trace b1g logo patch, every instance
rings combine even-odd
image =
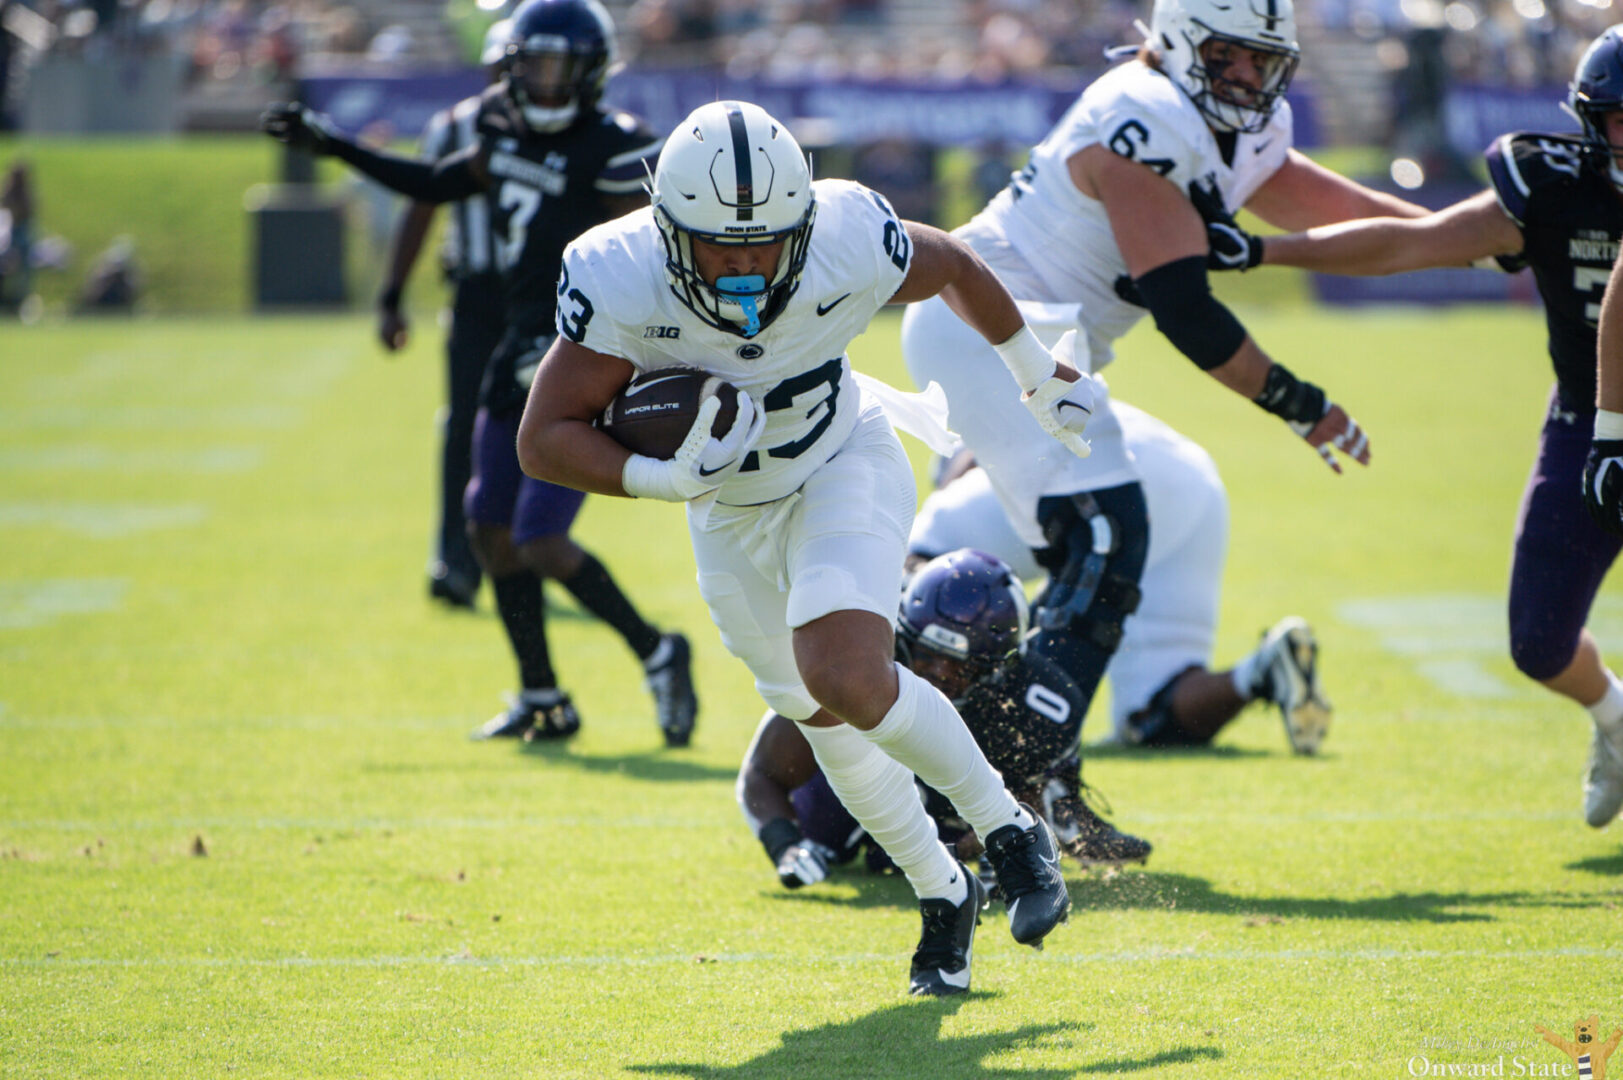
[[[651,325],[645,327],[644,339],[676,339],[680,337],[680,326],[663,326]]]
[[[760,358],[765,352],[764,348],[754,343],[747,343],[740,346],[736,349],[736,354],[741,360],[751,361]]]

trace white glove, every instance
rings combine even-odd
[[[1023,395],[1022,400],[1046,432],[1063,444],[1078,457],[1088,457],[1092,448],[1082,434],[1092,415],[1095,402],[1094,385],[1085,362],[1077,363],[1075,352],[1081,340],[1075,330],[1068,330],[1059,340],[1052,352],[1057,364],[1062,361],[1079,372],[1080,378],[1073,383],[1052,375]]]
[[[834,858],[834,852],[818,842],[804,839],[782,852],[777,864],[777,872],[781,883],[785,888],[794,889],[821,882],[827,877],[830,865]]]
[[[679,502],[691,500],[716,489],[737,473],[764,429],[766,417],[744,390],[738,390],[737,414],[730,429],[719,438],[710,432],[720,406],[720,400],[714,395],[703,402],[685,439],[671,459],[658,459],[638,454],[631,454],[622,469],[622,486],[628,495]]]

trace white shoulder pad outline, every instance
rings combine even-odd
[[[658,298],[649,293],[648,282],[656,280],[664,288],[663,273],[655,274],[663,262],[663,246],[659,242],[650,210],[645,208],[588,230],[566,247],[560,279],[557,320],[561,332],[571,340],[596,351],[631,359],[628,349],[632,329],[644,323],[658,310]],[[591,305],[591,311],[577,335],[565,329],[566,319],[582,310],[577,292]],[[652,270],[642,264],[647,259],[661,260]],[[655,242],[649,245],[647,234],[652,234]]]
[[[1171,79],[1135,61],[1111,70],[1088,87],[1063,123],[1043,141],[1063,160],[1093,145],[1101,145],[1124,157],[1143,163],[1164,177],[1177,172],[1180,166],[1193,175],[1200,174],[1197,146],[1211,136],[1198,111]]]
[[[813,256],[827,263],[841,276],[864,272],[870,277],[870,283],[852,282],[853,286],[871,290],[878,305],[886,304],[905,279],[912,263],[912,244],[902,220],[882,193],[850,180],[831,179],[815,181],[813,187],[818,205],[811,241]]]

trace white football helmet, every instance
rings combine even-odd
[[[1216,132],[1256,133],[1265,127],[1293,78],[1300,57],[1292,0],[1155,0],[1151,24],[1151,45],[1162,53],[1162,69],[1182,87]],[[1211,64],[1201,47],[1214,40],[1246,48],[1265,57],[1257,69],[1262,83],[1256,88],[1224,78],[1225,65]]]
[[[756,104],[735,101],[719,101],[696,108],[666,139],[648,192],[665,245],[667,278],[677,297],[710,326],[751,338],[774,320],[798,287],[805,264],[816,207],[807,159],[790,132]],[[718,245],[761,245],[785,242],[772,279],[760,275],[704,281],[694,257],[694,241]]]

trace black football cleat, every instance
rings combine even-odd
[[[1084,866],[1115,865],[1132,862],[1145,863],[1154,848],[1150,842],[1120,831],[1086,801],[1087,794],[1104,801],[1093,788],[1081,785],[1079,776],[1076,781],[1082,788],[1083,795],[1071,795],[1062,781],[1052,779],[1043,793],[1044,809],[1061,849]]]
[[[1067,888],[1059,869],[1059,857],[1053,833],[1045,821],[1028,806],[1021,806],[1034,820],[1034,825],[1023,830],[1013,823],[997,829],[986,840],[986,857],[992,864],[1009,913],[1011,933],[1018,943],[1041,948],[1044,937],[1058,925],[1068,920],[1070,900]]]
[[[1069,824],[1074,827],[1074,834],[1065,841],[1065,851],[1084,866],[1145,863],[1153,850],[1153,844],[1143,839],[1123,832],[1077,799]]]
[[[475,609],[479,582],[477,575],[472,577],[441,564],[437,564],[430,569],[428,591],[430,598],[453,608]]]
[[[920,940],[912,958],[909,993],[913,996],[945,996],[965,993],[969,990],[972,943],[981,912],[988,904],[988,895],[985,885],[960,862],[957,869],[967,882],[968,891],[964,903],[956,905],[945,899],[926,899],[920,901],[922,928]]]
[[[580,718],[568,695],[560,693],[555,701],[543,704],[527,700],[521,696],[513,701],[509,708],[470,734],[470,739],[483,740],[498,738],[522,738],[526,743],[566,738],[575,734],[580,729]]]
[[[680,633],[662,634],[660,646],[649,660],[656,666],[645,667],[647,686],[655,700],[657,719],[668,747],[684,747],[689,745],[696,720],[698,705],[691,677],[691,650],[687,639]]]

